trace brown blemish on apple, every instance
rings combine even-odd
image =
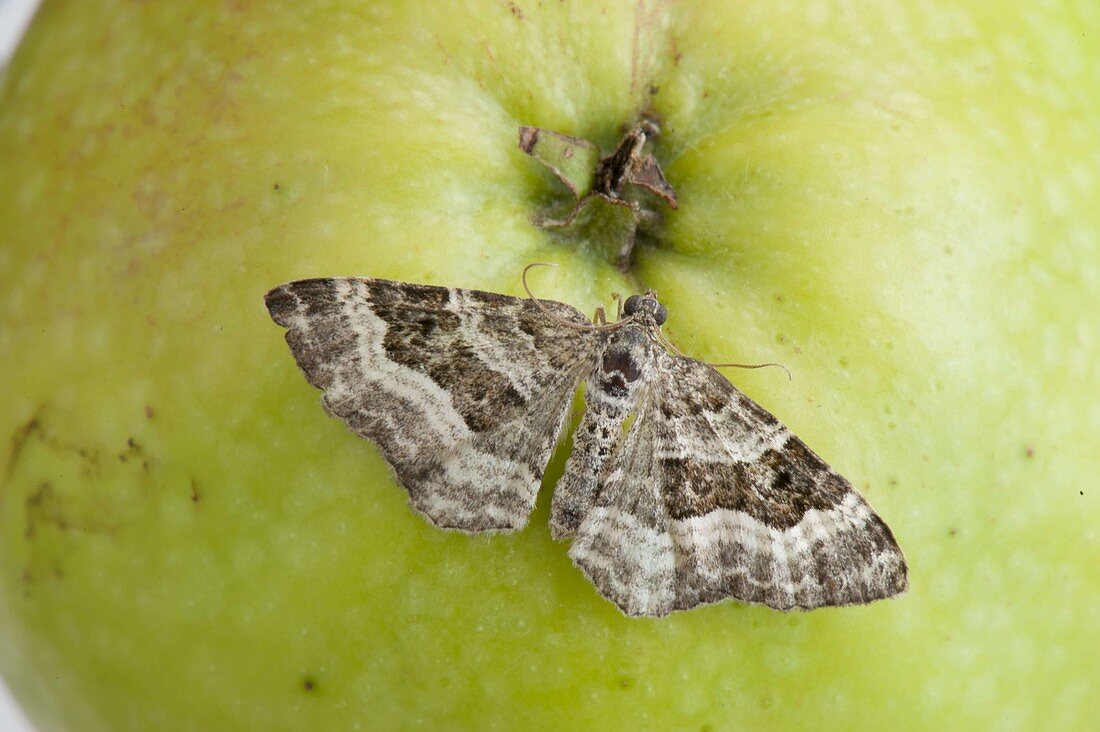
[[[307,676],[303,677],[301,683],[302,689],[307,693],[312,693],[316,688],[317,684],[315,679],[311,676]]]
[[[29,566],[25,566],[20,573],[20,580],[22,584],[22,596],[25,600],[29,600],[32,597],[31,588],[34,581],[34,576]]]
[[[25,515],[26,517],[25,521],[24,537],[29,540],[34,537],[37,524],[37,514],[39,509],[47,499],[53,495],[53,490],[51,484],[47,481],[43,481],[24,500]]]
[[[673,66],[678,68],[680,64],[683,55],[678,47],[679,41],[678,36],[669,33],[668,38],[668,51],[673,62]]]
[[[125,463],[131,458],[137,458],[144,457],[144,450],[136,441],[133,437],[128,437],[126,450],[118,454],[119,461]],[[148,468],[148,461],[143,459],[142,464],[143,468]]]
[[[197,479],[193,475],[190,478],[190,497],[192,502],[198,504],[201,500],[201,495]]]
[[[437,46],[443,54],[443,61],[444,65],[450,65],[452,61],[452,57],[438,36],[436,36],[436,44]]]
[[[1,499],[6,486],[12,479],[26,448],[35,439],[56,453],[74,454],[81,460],[80,473],[83,477],[92,478],[98,475],[100,453],[97,449],[69,443],[49,434],[41,417],[35,416],[15,431],[11,437],[9,455],[3,472],[0,476],[0,497]]]
[[[490,43],[487,39],[482,39],[481,44],[485,50],[486,54],[490,61],[495,64],[497,60],[494,52]]]
[[[62,531],[75,531],[81,533],[103,535],[112,535],[117,531],[117,527],[106,523],[101,523],[89,520],[76,520],[65,509],[65,502],[62,496],[59,496],[52,483],[44,480],[25,498],[25,524],[24,535],[27,540],[33,540],[39,527],[44,524],[50,524]]]
[[[77,443],[54,431],[54,424],[40,413],[12,432],[6,466],[0,467],[0,490],[18,494],[17,526],[13,527],[24,535],[29,556],[26,564],[28,581],[35,582],[59,578],[65,566],[65,557],[79,549],[88,537],[115,535],[121,528],[143,522],[157,509],[158,486],[178,485],[189,476],[164,473],[143,443],[134,435],[122,438],[123,446]],[[190,486],[190,498],[197,503],[201,498],[197,481]],[[102,491],[100,480],[123,489]],[[34,473],[40,464],[46,466],[41,473]],[[151,408],[144,415],[150,419]]]
[[[11,475],[29,439],[40,430],[41,424],[38,416],[35,416],[15,430],[10,440],[9,454],[4,473],[5,482]]]
[[[250,0],[227,0],[225,7],[229,12],[237,14],[248,12],[252,10],[253,2]]]
[[[514,2],[507,0],[506,5],[509,10],[517,19],[521,21],[526,19],[526,16],[522,9]]]

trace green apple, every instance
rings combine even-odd
[[[724,3],[474,2],[154,3],[53,1],[45,4],[5,78],[0,107],[0,640],[0,671],[42,729],[1055,729],[1082,729],[1098,718],[1100,422],[1100,84],[1100,15],[1094,3],[1055,2],[993,8],[982,0]],[[520,293],[520,270],[536,260],[562,265],[531,272],[534,291],[590,312],[619,294],[654,287],[671,313],[665,332],[683,352],[713,361],[778,361],[790,368],[726,373],[856,484],[893,529],[912,567],[907,595],[868,606],[789,614],[727,602],[656,620],[626,618],[595,592],[546,529],[550,487],[569,448],[559,449],[529,527],[515,534],[476,538],[434,529],[409,509],[374,447],[326,416],[263,307],[263,292],[282,281],[312,276],[361,275]],[[568,190],[516,144],[521,124],[584,138],[607,150],[644,111],[662,120],[654,151],[679,199],[635,245],[626,273],[615,264],[616,246],[590,230],[545,231],[532,220],[570,204]]]

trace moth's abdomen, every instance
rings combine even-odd
[[[555,538],[572,537],[599,498],[599,487],[606,468],[623,438],[624,427],[637,408],[649,368],[651,343],[641,328],[627,326],[616,332],[611,338],[585,388],[585,414],[573,437],[573,450],[563,475],[555,489],[552,506],[551,529]]]

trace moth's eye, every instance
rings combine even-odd
[[[657,303],[656,309],[654,315],[654,319],[657,325],[661,325],[666,322],[668,313],[667,308],[663,304]]]
[[[636,294],[628,297],[624,303],[623,310],[624,315],[628,316],[633,315],[639,311],[643,300],[642,296]]]

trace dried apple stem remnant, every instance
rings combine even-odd
[[[643,205],[638,194],[647,192],[662,200],[674,210],[678,206],[675,191],[665,178],[662,169],[653,154],[645,151],[646,142],[660,133],[659,126],[651,119],[643,118],[628,130],[610,156],[601,156],[598,146],[587,140],[535,127],[523,126],[519,128],[519,145],[522,150],[547,168],[566,185],[577,201],[564,217],[535,216],[535,223],[542,228],[561,229],[571,227],[579,220],[581,213],[591,209],[593,204],[608,204],[626,209],[629,213],[628,225],[618,227],[621,241],[616,253],[617,265],[627,271],[638,227],[659,219],[657,213]]]

